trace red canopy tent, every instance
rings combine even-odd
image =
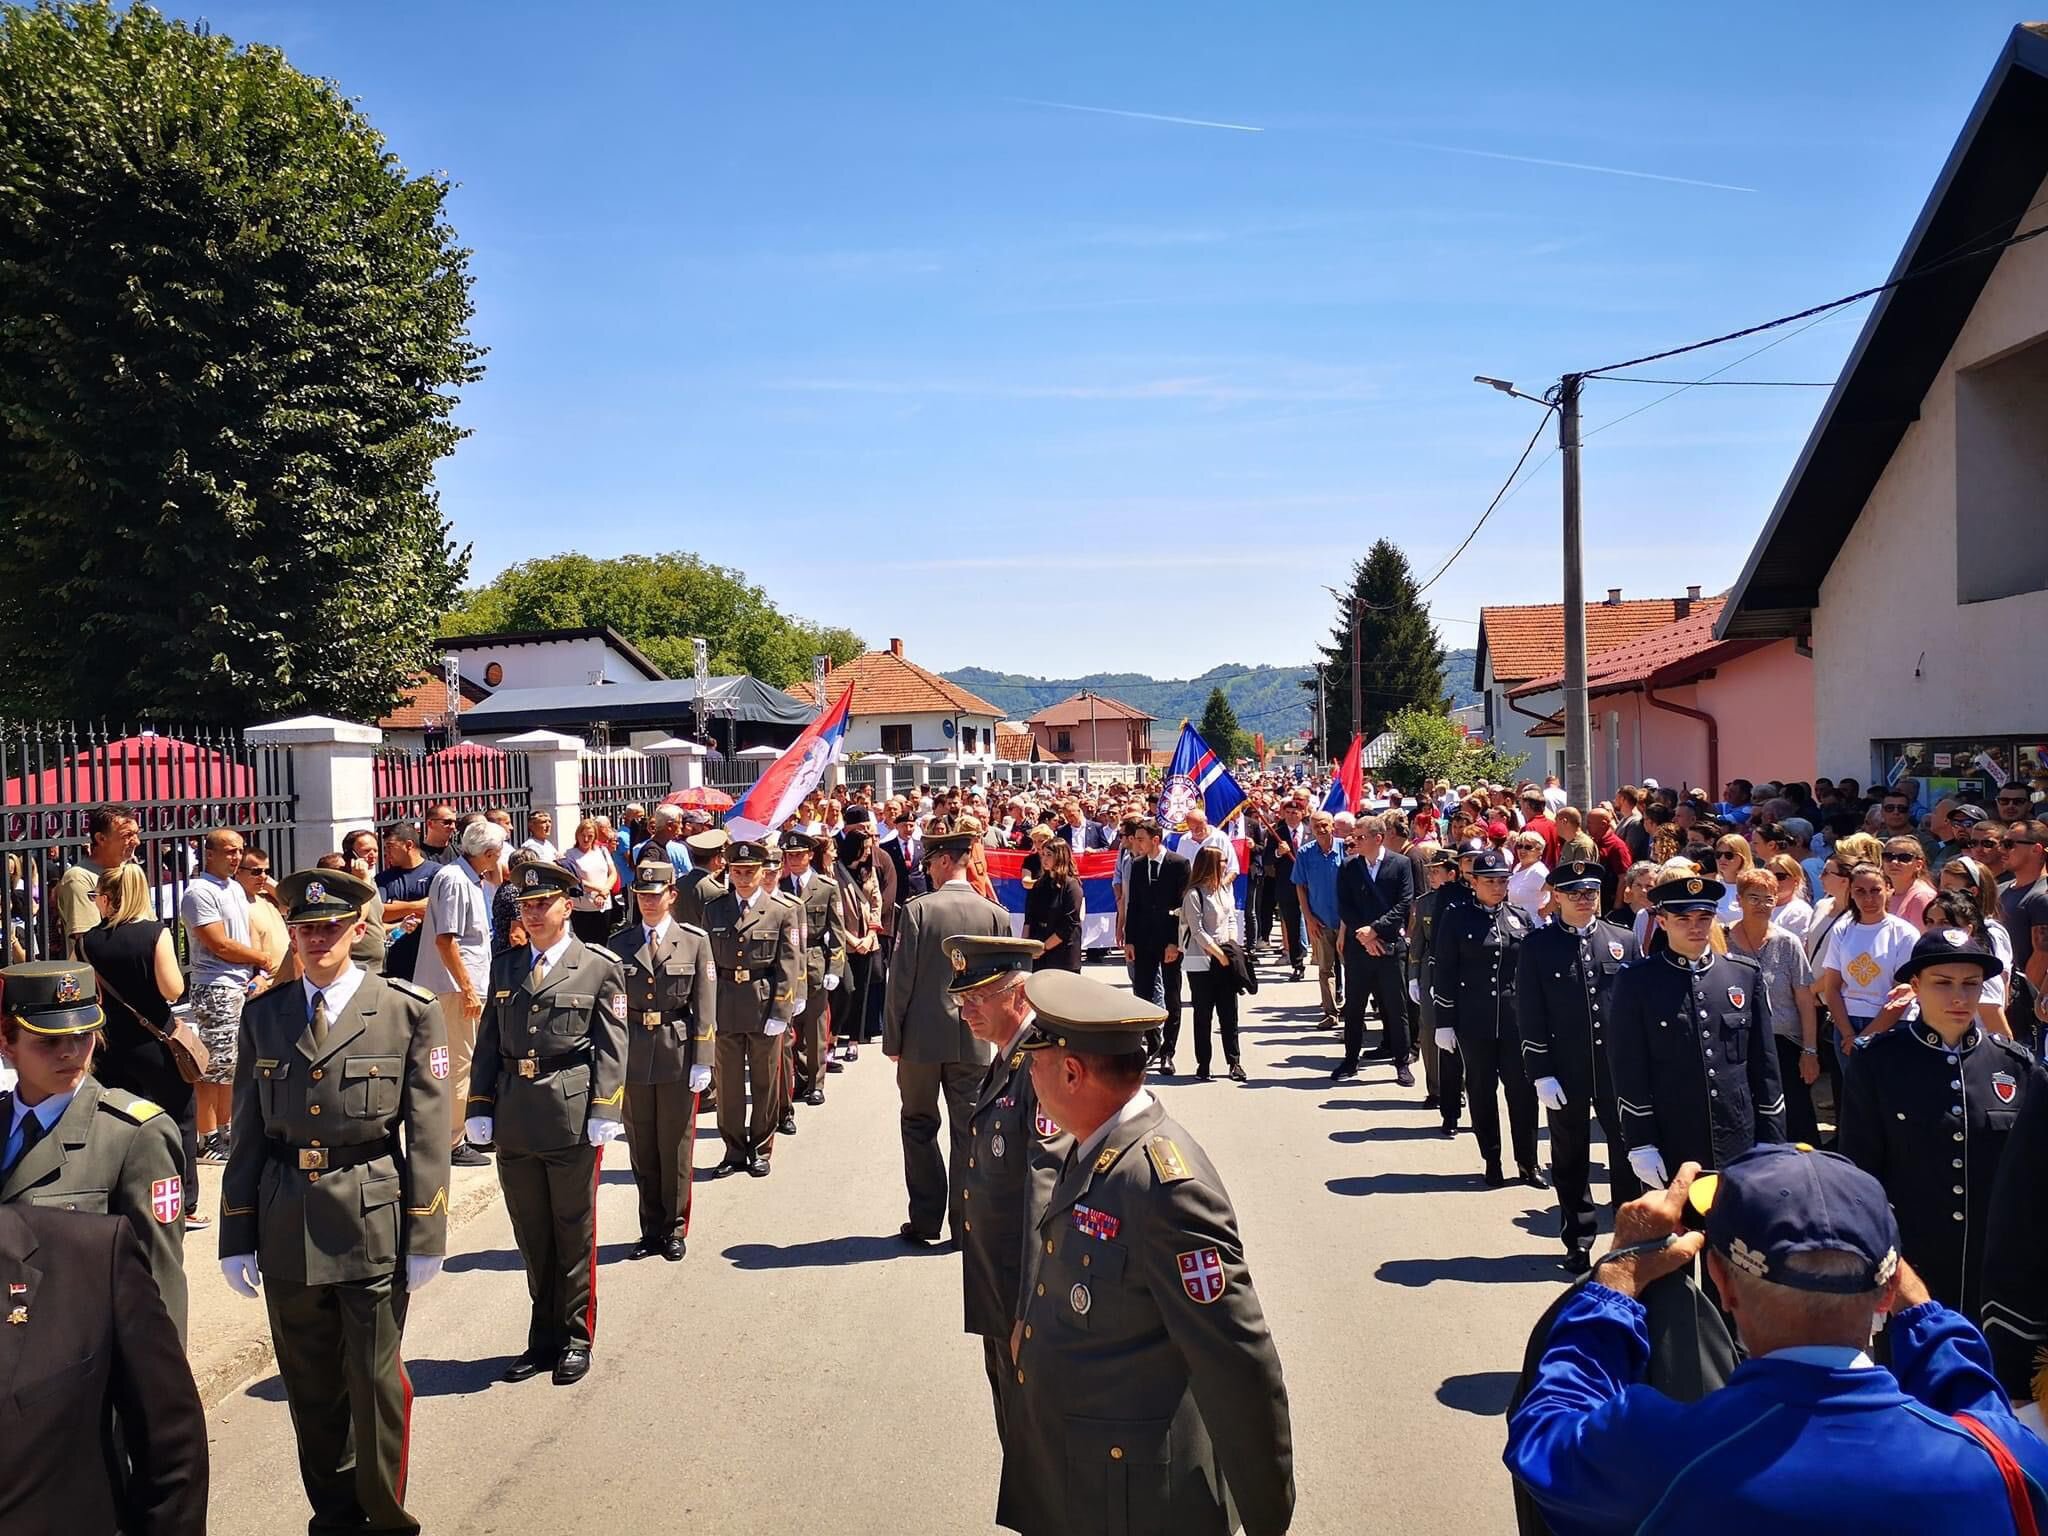
[[[11,778],[0,784],[0,806],[47,808],[117,802],[140,806],[154,801],[240,798],[255,794],[254,775],[249,767],[217,751],[171,737],[144,734],[116,739],[77,753],[42,771]]]

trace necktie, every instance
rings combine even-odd
[[[536,988],[542,984],[545,979],[549,966],[545,952],[536,954],[531,974],[532,985]]]
[[[46,1134],[46,1128],[37,1114],[31,1111],[23,1118],[12,1140],[17,1148],[7,1162],[6,1167],[10,1172]]]
[[[313,1042],[317,1050],[324,1048],[329,1032],[330,1020],[325,992],[316,992],[310,1027]]]

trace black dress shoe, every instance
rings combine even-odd
[[[460,1167],[486,1167],[491,1165],[492,1157],[466,1141],[453,1148],[450,1158],[450,1165]]]
[[[631,1260],[639,1260],[651,1257],[658,1251],[660,1245],[658,1239],[642,1238],[632,1250],[629,1256]]]
[[[1546,1189],[1550,1187],[1549,1179],[1540,1168],[1525,1166],[1518,1170],[1521,1183],[1533,1189]]]
[[[828,1059],[826,1069],[828,1073],[841,1073],[844,1069],[843,1062],[836,1056]]]
[[[501,1373],[500,1380],[506,1382],[519,1382],[527,1380],[548,1368],[549,1362],[545,1356],[529,1352],[518,1357]]]
[[[746,1156],[732,1156],[719,1163],[714,1171],[716,1175],[721,1177],[733,1175],[746,1171],[749,1160]]]
[[[749,1161],[746,1170],[749,1175],[758,1178],[764,1178],[769,1176],[771,1170],[769,1161],[766,1157],[756,1156]]]
[[[1412,1071],[1404,1060],[1397,1066],[1396,1079],[1397,1084],[1405,1088],[1412,1088],[1415,1084],[1415,1078]]]
[[[1356,1066],[1348,1065],[1340,1065],[1331,1073],[1331,1081],[1334,1083],[1358,1079],[1358,1072]]]
[[[1228,1075],[1231,1080],[1235,1082],[1243,1083],[1248,1081],[1245,1071],[1240,1063],[1232,1062],[1229,1067]]]
[[[589,1372],[591,1361],[590,1349],[580,1346],[569,1346],[563,1350],[553,1369],[552,1381],[557,1385],[569,1385],[581,1379]]]
[[[1437,1109],[1440,1105],[1440,1100],[1437,1094],[1431,1093],[1426,1095],[1421,1106],[1426,1109]]]
[[[1172,1076],[1177,1075],[1177,1067],[1174,1059],[1171,1055],[1158,1059],[1155,1069],[1159,1076]]]
[[[1490,1162],[1485,1165],[1484,1176],[1484,1182],[1487,1188],[1503,1188],[1510,1182],[1503,1174],[1501,1166],[1498,1162]]]
[[[680,1262],[686,1255],[686,1240],[680,1236],[671,1236],[662,1243],[660,1252],[667,1262]]]
[[[778,1126],[778,1133],[787,1136],[794,1136],[797,1132],[796,1118],[793,1109],[785,1112]]]
[[[1456,1121],[1447,1121],[1440,1125],[1440,1134],[1447,1138],[1455,1138],[1459,1133],[1459,1127]]]
[[[911,1246],[923,1248],[939,1241],[939,1233],[927,1234],[917,1231],[911,1223],[906,1222],[899,1228],[898,1239]]]
[[[821,1106],[825,1101],[825,1095],[821,1087],[814,1086],[805,1097],[805,1103],[810,1106]]]
[[[1590,1255],[1585,1248],[1571,1248],[1560,1262],[1560,1267],[1567,1273],[1573,1275],[1583,1275],[1591,1269]]]
[[[1203,1084],[1212,1080],[1210,1069],[1204,1066],[1198,1066],[1194,1074],[1194,1080]]]

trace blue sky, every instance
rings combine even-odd
[[[1221,663],[1306,661],[1333,608],[1323,592],[1377,536],[1393,537],[1424,576],[1450,554],[1506,474],[1540,413],[1469,381],[1484,372],[1538,391],[1557,376],[1760,321],[1883,278],[2017,14],[1976,0],[1728,6],[1048,3],[470,4],[353,3],[170,5],[238,40],[266,40],[357,98],[406,166],[453,176],[452,220],[475,254],[476,334],[491,354],[460,415],[473,434],[441,471],[443,502],[481,577],[532,555],[688,549],[745,570],[791,612],[905,642],[914,660],[1058,675],[1102,668],[1184,675]],[[1586,586],[1649,596],[1733,581],[1826,391],[1694,389],[1587,440]],[[1470,645],[1482,603],[1555,600],[1559,582],[1555,459],[1510,498],[1430,594],[1447,646]],[[1727,377],[1831,380],[1863,320],[1862,305],[1746,362]],[[1598,383],[1585,402],[1589,432],[1655,399],[1663,389]],[[1754,342],[1648,370],[1686,380],[1731,361]]]

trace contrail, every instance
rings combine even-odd
[[[1391,144],[1440,152],[1557,168],[1562,168],[1733,192],[1756,193],[1756,188],[1599,165],[1407,140],[1386,140]]]
[[[1172,124],[1219,129],[1247,133],[1263,133],[1263,127],[1158,114],[1140,111],[1108,108],[1029,98],[1002,98],[1016,103],[1063,110]]]

